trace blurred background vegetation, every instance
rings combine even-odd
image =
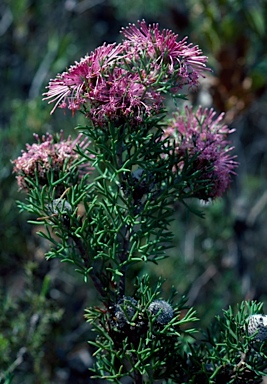
[[[36,229],[27,223],[27,215],[18,213],[15,200],[23,198],[17,187],[10,160],[17,158],[27,142],[33,143],[33,133],[57,132],[62,129],[67,133],[73,132],[73,127],[83,122],[78,114],[73,117],[58,110],[51,116],[51,107],[41,100],[49,79],[104,42],[120,41],[119,28],[143,18],[148,22],[159,22],[161,28],[171,29],[182,38],[189,35],[189,41],[200,46],[214,71],[202,83],[200,89],[190,96],[191,103],[212,106],[219,112],[225,111],[227,124],[236,129],[234,140],[239,162],[238,173],[226,197],[212,204],[190,203],[191,207],[204,211],[205,219],[201,219],[175,202],[173,230],[175,234],[175,245],[168,258],[158,266],[146,265],[142,271],[137,268],[132,274],[148,272],[156,279],[161,275],[167,279],[162,297],[167,297],[173,285],[181,295],[187,294],[190,305],[195,305],[204,329],[221,310],[244,299],[255,299],[265,302],[267,298],[266,260],[267,250],[267,64],[267,4],[265,0],[125,0],[3,0],[0,5],[0,96],[1,100],[0,123],[0,259],[0,383],[38,384],[55,383],[60,384],[97,382],[91,379],[88,370],[94,360],[86,341],[93,337],[83,317],[85,307],[96,303],[95,294],[68,265],[61,264],[56,260],[46,262],[43,256],[49,245],[35,235]]]

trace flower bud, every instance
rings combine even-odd
[[[71,214],[73,210],[72,209],[71,205],[65,200],[60,198],[56,199],[54,199],[51,204],[49,204],[48,208],[52,215],[53,214],[60,214],[62,215],[67,214]]]
[[[174,313],[173,309],[170,304],[163,300],[155,300],[149,305],[148,309],[153,315],[157,316],[156,321],[156,323],[163,325],[164,325],[170,322],[174,315]]]
[[[113,319],[115,323],[118,328],[124,328],[125,326],[126,325],[130,323],[136,312],[135,306],[136,307],[137,306],[137,302],[134,298],[126,296],[123,297],[123,298],[119,300],[117,304],[114,305]]]
[[[255,340],[262,341],[267,340],[267,315],[255,314],[250,316],[249,316],[247,320],[248,324],[248,332],[249,336],[255,334]],[[257,334],[254,333],[258,332],[257,333]]]
[[[54,199],[47,207],[51,215],[51,217],[55,216],[55,217],[59,216],[61,220],[61,221],[65,226],[69,226],[70,222],[70,217],[68,217],[72,214],[73,210],[71,205],[65,200],[61,198],[57,198],[59,199]],[[49,218],[50,216],[46,217]]]

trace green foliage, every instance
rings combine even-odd
[[[173,305],[174,314],[171,320],[165,324],[158,323],[155,315],[149,311],[149,307],[160,295],[162,282],[158,283],[154,291],[150,290],[148,276],[136,280],[133,305],[133,298],[125,298],[124,305],[119,311],[112,306],[105,309],[97,308],[87,308],[85,317],[99,335],[95,342],[90,343],[95,346],[96,366],[95,377],[104,378],[111,382],[119,383],[121,378],[125,376],[136,382],[153,383],[157,380],[162,380],[172,377],[177,380],[180,375],[181,364],[179,356],[184,355],[188,347],[190,336],[196,332],[194,328],[190,328],[191,324],[197,320],[194,310],[186,307],[184,298]],[[120,321],[118,316],[125,313],[124,321]],[[129,308],[133,309],[130,319],[127,315]]]
[[[133,381],[143,380],[144,383],[153,383],[157,381],[172,383],[235,383],[260,383],[267,367],[266,359],[267,347],[266,342],[260,343],[254,340],[254,335],[247,335],[247,319],[251,314],[262,313],[262,303],[250,302],[243,302],[234,309],[230,307],[214,320],[212,324],[203,335],[197,334],[195,329],[190,327],[191,323],[197,320],[194,312],[186,307],[184,298],[174,306],[175,315],[170,323],[165,326],[160,326],[155,322],[155,318],[148,310],[149,304],[159,296],[160,292],[161,282],[153,293],[147,289],[147,276],[137,282],[137,289],[134,296],[137,300],[133,306],[135,313],[132,319],[122,326],[114,320],[114,313],[112,307],[106,309],[92,308],[86,310],[86,318],[93,327],[99,334],[96,342],[92,342],[96,349],[96,371],[103,374],[95,377],[105,377],[111,382],[120,383],[119,379],[124,376],[131,377]],[[141,377],[133,376],[137,362]],[[126,364],[127,370],[123,370]]]
[[[227,310],[223,310],[222,316],[217,316],[211,327],[207,331],[197,346],[196,349],[192,348],[192,371],[197,370],[192,376],[194,378],[189,380],[188,383],[195,383],[199,382],[208,383],[261,383],[267,367],[266,360],[266,342],[261,343],[254,341],[254,335],[248,335],[247,330],[247,320],[249,315],[258,313],[262,313],[262,303],[257,303],[253,302],[243,302],[236,306],[235,310],[231,307]]]
[[[134,4],[128,0],[122,2],[119,0],[111,0],[111,4],[114,6],[119,17],[122,18],[125,16],[125,12],[129,12],[128,16],[132,19],[137,19],[141,17],[149,17],[153,18],[160,13],[163,7],[166,7],[166,5],[171,5],[171,0],[148,0],[145,5],[143,0],[137,0]]]
[[[38,173],[34,180],[28,178],[29,192],[26,203],[19,203],[20,208],[38,216],[38,221],[30,221],[38,225],[43,224],[47,232],[40,232],[41,236],[50,241],[54,246],[47,254],[48,258],[58,257],[76,265],[78,271],[84,275],[86,281],[89,274],[103,297],[103,287],[109,287],[104,295],[113,296],[114,286],[116,294],[124,295],[126,274],[130,266],[142,261],[158,261],[166,256],[165,251],[171,246],[172,234],[168,228],[173,218],[173,201],[182,200],[195,194],[193,181],[195,174],[192,170],[192,160],[185,159],[182,173],[179,177],[172,171],[177,162],[177,158],[174,154],[170,156],[170,144],[162,139],[162,117],[150,119],[136,129],[126,125],[120,127],[110,124],[106,131],[87,126],[78,128],[93,141],[85,152],[81,147],[77,149],[81,159],[69,168],[65,168],[55,177],[53,171],[47,174],[47,184],[43,187],[39,185]],[[91,160],[98,173],[92,181],[85,176],[77,183],[78,165]],[[51,215],[51,205],[55,199],[59,197],[59,190],[65,195],[66,201],[71,207],[70,211]],[[82,207],[83,215],[77,215],[79,203]],[[202,187],[207,189],[207,183]]]
[[[0,317],[0,364],[1,368],[0,379],[0,384],[14,383],[18,383],[20,376],[20,366],[27,363],[29,372],[27,376],[30,381],[36,375],[40,383],[47,384],[46,372],[43,368],[45,359],[45,346],[48,345],[48,335],[52,336],[52,331],[54,324],[62,318],[62,310],[58,309],[52,301],[47,300],[47,294],[49,287],[49,276],[45,277],[40,291],[35,289],[36,282],[34,274],[37,264],[29,262],[25,268],[26,277],[25,286],[21,294],[15,297],[4,293],[1,294],[0,302],[1,306]]]
[[[47,254],[48,259],[57,257],[74,265],[86,280],[90,277],[104,305],[86,309],[86,318],[97,334],[96,340],[90,343],[95,349],[95,377],[118,383],[125,376],[137,383],[153,383],[158,380],[187,383],[218,383],[222,382],[237,383],[247,380],[256,380],[264,374],[265,365],[260,357],[265,356],[261,346],[259,355],[252,347],[252,337],[246,335],[246,319],[251,314],[260,313],[263,304],[241,303],[236,316],[231,309],[223,312],[201,341],[190,324],[197,320],[195,310],[187,307],[184,296],[177,303],[170,299],[174,313],[165,324],[158,321],[160,314],[151,312],[150,305],[160,298],[161,280],[152,291],[147,275],[137,281],[131,293],[126,289],[128,270],[137,263],[161,260],[172,241],[172,235],[168,228],[173,215],[171,207],[174,200],[179,201],[192,194],[183,177],[174,177],[172,170],[177,159],[165,156],[161,138],[162,121],[153,119],[153,128],[147,123],[133,130],[128,125],[117,128],[110,123],[108,131],[88,126],[78,128],[93,141],[86,151],[79,146],[77,150],[81,159],[55,176],[53,172],[47,174],[47,185],[40,187],[38,175],[28,181],[29,191],[26,203],[19,203],[20,208],[38,216],[39,220],[30,222],[34,224],[43,224],[45,230],[39,234],[52,243],[53,247]],[[90,160],[98,173],[92,179],[85,176],[79,179],[77,175],[79,165]],[[82,204],[82,214],[78,213],[78,205]],[[65,192],[58,198],[58,189]],[[188,161],[188,169],[193,165]]]
[[[190,0],[189,4],[190,6],[191,21],[193,24],[196,37],[201,44],[206,53],[212,52],[210,59],[214,66],[219,78],[221,70],[224,76],[220,79],[227,88],[228,93],[235,95],[239,100],[243,100],[247,103],[246,93],[255,92],[266,87],[266,80],[265,75],[267,70],[266,65],[266,24],[267,10],[266,1],[262,0],[253,2],[238,0],[226,0],[228,1],[214,0],[210,1],[204,0],[200,1]],[[243,78],[247,78],[247,84],[242,85]],[[230,79],[225,76],[224,70],[231,77]],[[239,80],[235,82],[237,75]],[[225,105],[230,107],[231,103]],[[243,88],[243,95],[241,89],[241,88]]]

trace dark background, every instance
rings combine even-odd
[[[55,260],[46,261],[43,256],[49,246],[36,235],[36,228],[27,223],[28,216],[17,211],[16,200],[26,198],[18,190],[10,161],[18,156],[27,142],[33,143],[33,133],[57,132],[62,129],[68,134],[83,118],[77,114],[73,117],[58,110],[51,117],[50,108],[41,98],[49,79],[106,41],[110,43],[121,39],[119,29],[144,17],[148,23],[159,22],[161,28],[171,29],[182,38],[189,35],[189,41],[198,45],[209,58],[209,65],[214,70],[203,82],[199,90],[190,96],[192,103],[214,107],[218,113],[224,111],[226,122],[237,131],[233,136],[239,163],[238,173],[224,198],[210,204],[190,203],[205,213],[205,219],[199,219],[174,201],[176,219],[173,225],[175,245],[168,258],[158,266],[147,265],[136,273],[148,272],[155,280],[161,275],[167,279],[162,296],[167,298],[173,285],[181,295],[188,294],[189,304],[196,306],[202,329],[209,325],[215,314],[221,314],[221,309],[245,299],[266,301],[267,295],[266,263],[267,213],[267,92],[267,4],[265,0],[189,0],[185,2],[170,0],[65,0],[5,0],[0,6],[0,200],[0,383],[20,383],[63,383],[88,383],[92,381],[88,368],[93,362],[92,351],[86,342],[93,337],[83,317],[85,307],[96,303],[95,293],[70,267]]]

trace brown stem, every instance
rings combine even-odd
[[[121,241],[122,251],[120,255],[120,261],[123,262],[127,260],[129,247],[129,243],[130,233],[129,229],[127,225],[126,224],[123,231],[124,233],[120,236],[122,237]],[[125,264],[122,268],[122,275],[120,279],[119,287],[119,291],[121,297],[122,296],[125,294],[126,276],[126,271],[127,267]]]
[[[143,381],[142,376],[138,371],[134,376],[135,384],[143,384]]]
[[[81,239],[74,235],[71,235],[71,237],[74,241],[80,253],[84,263],[85,268],[89,269],[90,265],[92,268],[92,261],[90,264],[90,258],[84,247],[83,243],[82,243]],[[101,280],[98,278],[97,277],[94,272],[94,268],[89,271],[89,275],[93,282],[97,290],[103,298],[104,296],[105,298],[105,292],[101,283]]]
[[[143,384],[143,379],[142,375],[139,371],[135,370],[134,373],[134,384]]]

